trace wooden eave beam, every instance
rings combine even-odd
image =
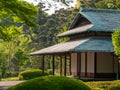
[[[31,55],[31,56],[40,55],[50,55],[53,56],[51,55],[58,56],[64,56],[66,53],[66,56],[68,56],[72,53],[70,52],[65,52],[61,53],[52,53],[40,54]]]

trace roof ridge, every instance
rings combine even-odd
[[[107,9],[95,8],[85,8],[81,7],[80,9],[80,13],[81,12],[93,11],[98,12],[103,12],[112,13],[110,12],[116,13],[120,13],[120,10],[111,9]]]

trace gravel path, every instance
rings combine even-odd
[[[4,90],[4,88],[10,87],[20,83],[25,81],[0,81],[0,90]]]

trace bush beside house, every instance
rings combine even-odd
[[[27,80],[32,79],[37,77],[41,77],[42,75],[42,70],[38,69],[30,69],[32,70],[28,70],[20,72],[18,78],[19,76],[19,80]],[[44,75],[48,75],[47,72],[44,72]]]

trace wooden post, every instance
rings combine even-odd
[[[54,76],[54,68],[55,70],[54,65],[55,67],[54,63],[55,65],[54,54],[52,57],[52,73]]]
[[[77,71],[77,76],[79,76],[79,56],[77,52],[77,67],[76,65]]]
[[[112,61],[113,65],[113,72],[115,72],[114,69],[114,63],[115,65],[114,61],[115,62],[114,58],[114,54],[112,54],[113,58],[113,63]]]
[[[64,62],[64,76],[66,76],[66,55],[65,53]]]
[[[117,69],[116,78],[118,81],[119,77],[119,58],[117,58],[117,62],[116,69]]]
[[[71,53],[70,56],[70,66],[69,64],[70,75],[72,75],[71,72]]]
[[[77,53],[77,69],[79,80],[81,76],[81,53]]]
[[[60,56],[60,75],[62,75],[62,56]]]
[[[97,53],[95,51],[94,56],[94,79],[96,77],[97,69]]]
[[[85,52],[85,77],[87,77],[87,52]]]
[[[42,55],[42,74],[44,77],[44,55]]]
[[[117,57],[117,62],[116,60],[117,63],[115,69],[116,67],[116,78],[118,81],[119,77],[119,59],[116,55],[113,54],[115,53],[112,53],[113,57],[113,69],[114,67],[114,63],[115,59],[114,61],[115,55]],[[113,71],[114,73],[114,68]]]

